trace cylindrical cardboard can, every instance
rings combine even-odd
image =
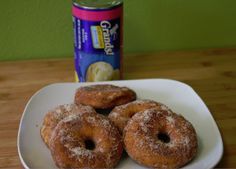
[[[74,39],[74,51],[75,71],[76,81],[81,82],[89,82],[102,81],[117,80],[122,78],[123,45],[123,0],[74,0],[72,9],[73,17]]]

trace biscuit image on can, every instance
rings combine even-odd
[[[114,72],[113,68],[109,63],[103,62],[98,62],[91,64],[88,68],[86,74],[86,80],[87,82],[104,81],[112,80],[113,78],[113,72]]]

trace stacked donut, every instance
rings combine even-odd
[[[73,104],[60,105],[46,114],[41,129],[41,135],[43,140],[50,150],[53,158],[56,164],[59,168],[114,168],[120,160],[124,147],[129,156],[138,163],[145,166],[155,168],[178,168],[186,164],[193,159],[197,152],[197,138],[196,133],[192,125],[183,117],[173,112],[164,104],[149,100],[136,100],[136,93],[132,90],[126,87],[121,87],[105,84],[103,85],[96,85],[84,86],[77,89],[75,93],[75,98]],[[97,110],[111,110],[108,117],[97,112]]]

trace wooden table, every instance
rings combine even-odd
[[[178,52],[163,52],[151,54],[137,54],[126,56],[124,60],[124,75],[125,79],[160,78],[169,78],[185,82],[193,87],[206,103],[213,115],[220,129],[223,138],[224,146],[224,155],[217,167],[222,168],[231,167],[236,167],[236,48],[234,49],[213,49],[196,51]],[[16,142],[19,122],[24,108],[30,97],[38,90],[44,86],[52,83],[61,82],[74,82],[74,74],[73,57],[66,59],[36,60],[22,61],[14,61],[0,62],[0,168],[23,168],[18,157]]]

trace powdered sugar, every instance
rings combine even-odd
[[[59,107],[55,109],[55,113],[58,114],[59,114],[63,113],[61,109]]]
[[[104,153],[105,151],[106,150],[102,147],[98,147],[100,148],[97,148],[97,152],[98,150],[99,152]]]
[[[94,116],[90,116],[86,119],[87,121],[88,122],[94,124],[96,123],[96,120]]]
[[[72,156],[77,156],[78,158],[81,157],[92,158],[92,151],[85,149],[81,147],[76,147],[72,148],[69,148],[69,151],[72,152]]]
[[[110,117],[117,118],[121,115],[117,112],[112,112],[110,115]]]
[[[117,93],[112,93],[108,96],[109,97],[107,98],[112,100],[116,98],[117,97]]]
[[[131,103],[134,104],[149,104],[151,106],[156,106],[158,103],[152,100],[143,99],[139,99],[139,100],[134,101],[130,103],[131,105]]]
[[[166,106],[162,104],[161,106],[160,106],[162,110],[170,111],[168,110],[170,109]]]
[[[175,121],[173,117],[171,116],[167,116],[166,118],[167,122],[171,124],[175,123]]]
[[[142,114],[144,123],[148,122],[151,118],[151,114],[149,113],[153,110],[149,109],[147,110],[145,110]]]
[[[56,110],[52,110],[51,113],[53,114],[54,118],[59,119],[61,119],[63,117],[64,113],[61,108],[61,106],[59,106],[54,109]]]
[[[190,141],[189,137],[186,136],[186,137],[182,139],[182,142],[184,145],[188,145]]]
[[[63,108],[67,111],[69,112],[72,111],[73,107],[72,104],[67,104],[63,105]]]
[[[137,147],[141,148],[142,149],[143,148],[145,144],[143,140],[141,140],[136,143]]]
[[[66,123],[67,122],[73,121],[74,120],[80,117],[80,114],[73,114],[69,115],[62,120],[62,121]]]
[[[101,118],[100,120],[99,118],[100,122],[95,124],[99,125],[97,126],[101,126],[105,129],[104,132],[109,133],[113,130],[114,130],[114,128],[111,124],[108,119]]]
[[[176,147],[176,144],[172,142],[171,142],[167,144],[168,147],[173,148],[175,145]]]

